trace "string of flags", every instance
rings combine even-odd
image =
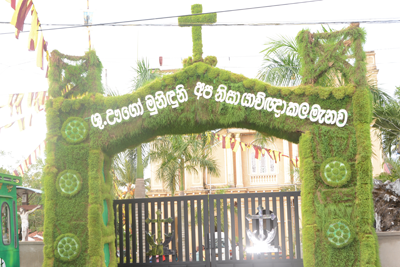
[[[298,156],[290,158],[288,155],[286,155],[279,151],[260,147],[260,146],[248,144],[240,141],[238,141],[234,138],[233,138],[215,133],[213,133],[218,140],[222,143],[222,148],[225,149],[232,149],[233,152],[237,152],[240,148],[242,152],[248,149],[253,149],[255,153],[255,158],[260,160],[262,156],[263,157],[267,154],[273,160],[277,163],[283,158],[281,157],[286,157],[290,159],[290,161],[293,166],[298,168],[300,166],[300,162]]]
[[[44,37],[42,32],[39,38],[39,27],[41,30],[41,24],[39,19],[37,10],[32,0],[6,0],[15,11],[12,17],[10,24],[15,27],[15,35],[16,39],[19,39],[19,35],[21,31],[23,31],[26,18],[30,11],[31,14],[31,26],[28,41],[28,51],[35,51],[36,49],[37,54],[36,61],[36,65],[43,70],[44,63],[43,65],[44,54],[46,54],[46,59],[49,63],[49,53],[47,48],[48,44]],[[47,63],[46,76],[47,79],[48,75],[49,66]]]
[[[0,109],[8,107],[10,108],[10,116],[13,116],[14,112],[18,115],[22,115],[22,101],[25,95],[27,95],[27,104],[28,108],[33,108],[34,112],[38,113],[45,110],[44,106],[46,101],[49,97],[46,95],[48,91],[41,91],[39,92],[34,92],[14,94],[10,94],[8,100],[6,104],[0,107]],[[0,127],[0,130],[9,128],[17,122],[20,130],[21,131],[25,130],[27,126],[32,126],[33,111],[25,116],[14,121],[4,126]]]
[[[16,170],[13,171],[13,173],[17,176],[22,176],[28,170],[29,166],[37,162],[37,160],[39,155],[44,155],[45,148],[46,144],[46,141],[43,141],[22,163],[18,166]]]

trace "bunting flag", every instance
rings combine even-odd
[[[6,0],[9,4],[10,3],[12,9],[13,7],[14,11],[16,7],[16,0]]]
[[[19,0],[17,4],[16,3],[17,0],[5,0],[10,3],[11,7],[15,10],[11,19],[10,24],[15,27],[15,35],[16,39],[19,39],[19,35],[21,31],[23,31],[26,18],[29,12],[31,12],[32,19],[31,22],[31,26],[28,41],[28,51],[33,51],[37,50],[37,54],[36,65],[44,70],[43,61],[44,51],[46,54],[46,59],[48,63],[50,56],[47,47],[48,43],[44,39],[43,33],[41,33],[41,37],[38,43],[38,31],[41,26],[37,10],[32,0]],[[49,64],[47,64],[46,73],[45,77],[48,78]]]
[[[253,147],[255,151],[255,157],[256,159],[260,159],[260,155],[259,150],[257,146],[253,146]]]
[[[32,103],[34,99],[35,92],[31,92],[29,93],[28,94],[27,100],[28,104],[28,107],[32,107]]]
[[[0,131],[1,133],[1,129],[6,129],[11,127],[15,122],[15,121],[11,123],[4,126],[0,127]]]
[[[38,31],[40,24],[39,20],[38,19],[37,12],[35,6],[33,6],[32,9],[31,13],[32,15],[31,27],[28,42],[28,51],[35,51],[36,49],[38,37]]]
[[[41,142],[39,145],[17,168],[17,169],[13,171],[16,176],[20,176],[24,175],[24,173],[28,171],[29,168],[32,164],[37,162],[38,155],[42,154],[43,156],[46,143],[46,141]],[[33,157],[34,161],[32,159]],[[42,149],[42,153],[41,151]]]
[[[22,118],[18,120],[19,131],[20,130],[21,131],[25,130],[24,118]]]
[[[240,142],[234,139],[233,138],[234,142],[234,147],[232,149],[234,153],[235,151],[235,153],[239,150],[240,146],[239,142],[240,144]]]
[[[19,93],[15,101],[14,105],[16,109],[16,113],[18,114],[22,114],[22,107],[21,107],[23,96],[24,98],[24,94],[22,92],[20,95]]]
[[[24,175],[24,172],[21,163],[18,167],[18,171],[20,174],[20,176]]]
[[[240,142],[240,144],[242,151],[246,151],[246,144],[242,142]]]
[[[27,127],[31,127],[32,126],[33,118],[33,114],[32,113],[28,114],[24,117],[18,119],[8,124],[1,127],[0,128],[0,133],[2,129],[6,129],[11,127],[12,126],[16,123],[17,123],[20,131],[22,131],[26,129]]]
[[[43,71],[43,58],[44,44],[44,40],[43,33],[41,33],[41,38],[40,36],[39,42],[37,48],[37,59],[36,61],[37,67],[41,68]]]
[[[237,141],[233,138],[230,138],[230,148],[233,150],[235,146],[236,142]]]
[[[298,156],[291,158],[287,155],[284,155],[282,152],[265,148],[260,147],[255,145],[245,144],[247,143],[237,141],[236,139],[225,136],[218,134],[214,134],[219,141],[221,141],[223,150],[224,149],[232,149],[234,153],[235,152],[237,152],[240,147],[242,151],[246,151],[246,149],[254,149],[255,153],[255,157],[256,159],[260,159],[268,154],[271,159],[276,163],[280,162],[281,161],[281,157],[285,157],[290,158],[290,160],[291,164],[295,167],[299,167],[300,166],[300,162]]]
[[[11,22],[10,22],[14,27],[20,31],[23,31],[24,25],[25,20],[27,15],[30,10],[33,3],[32,0],[20,0],[17,5],[14,12]]]
[[[282,153],[278,151],[274,150],[273,151],[273,152],[275,163],[279,162],[281,159],[281,155]]]

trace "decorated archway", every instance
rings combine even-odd
[[[362,47],[365,34],[356,24],[339,32],[311,34],[307,31],[299,32],[297,39],[301,49],[303,84],[296,87],[277,87],[224,70],[215,67],[215,57],[201,58],[201,30],[193,30],[194,58],[185,59],[185,68],[172,75],[167,75],[150,83],[132,94],[115,97],[104,97],[101,93],[101,64],[94,51],[89,51],[82,57],[67,56],[53,50],[51,60],[49,93],[52,98],[47,103],[47,155],[45,171],[45,266],[105,266],[115,266],[114,225],[111,194],[112,184],[110,173],[111,158],[114,154],[148,141],[160,135],[198,133],[219,128],[237,127],[256,130],[300,144],[300,154],[302,185],[302,212],[303,254],[305,266],[379,266],[378,247],[373,222],[370,125],[371,121],[371,97],[367,87],[365,57]],[[340,73],[349,85],[329,88],[317,86],[321,75],[332,69]],[[355,60],[353,64],[346,62],[350,54]],[[332,45],[325,40],[338,40]],[[200,31],[200,45],[197,39]]]

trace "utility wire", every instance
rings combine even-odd
[[[133,20],[116,22],[105,23],[91,24],[90,27],[101,26],[106,26],[115,24],[128,23],[144,21],[156,20],[174,18],[182,17],[195,16],[208,14],[221,13],[250,10],[257,9],[272,7],[275,7],[292,5],[308,3],[324,1],[322,0],[309,0],[311,1],[296,2],[280,4],[264,6],[237,9],[208,12],[196,14],[177,15],[173,16],[160,17],[144,19]],[[41,29],[37,31],[43,31],[58,30],[75,28],[86,27],[89,25],[79,25],[77,26],[70,26],[57,28],[45,29]],[[13,33],[0,33],[0,35],[7,34],[15,34],[15,32],[11,32]],[[22,32],[26,32],[28,31],[24,31]]]
[[[339,21],[314,21],[292,22],[271,22],[249,23],[225,23],[205,24],[197,23],[185,24],[185,26],[199,26],[197,25],[212,27],[218,27],[225,26],[223,27],[236,26],[234,27],[243,26],[255,27],[260,26],[285,26],[308,25],[335,24],[349,24],[353,23],[374,24],[389,24],[400,23],[400,19],[392,19],[380,20],[373,19],[369,20],[361,20]],[[180,27],[179,24],[157,24],[153,23],[145,24],[146,23],[138,24],[117,24],[98,24],[93,26],[99,26],[122,27],[130,27],[128,26],[137,27]],[[40,31],[52,30],[67,29],[72,28],[87,27],[87,25],[73,24],[65,24],[72,27],[58,28],[47,29],[43,29]],[[7,32],[5,33],[0,33],[0,35],[13,34],[16,32]],[[58,24],[40,24],[43,26],[54,26]],[[25,33],[30,31],[24,31],[19,33]]]

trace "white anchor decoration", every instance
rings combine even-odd
[[[255,219],[259,219],[259,234],[257,238],[257,230],[251,232],[248,228],[246,232],[248,237],[253,243],[253,247],[247,248],[247,252],[251,253],[272,252],[277,252],[280,250],[270,244],[274,239],[276,235],[276,226],[270,231],[267,230],[267,236],[264,235],[263,226],[263,219],[275,220],[276,216],[272,213],[273,214],[263,214],[263,208],[260,204],[257,209],[258,209],[258,214],[254,215],[247,214],[245,218],[249,221]]]

